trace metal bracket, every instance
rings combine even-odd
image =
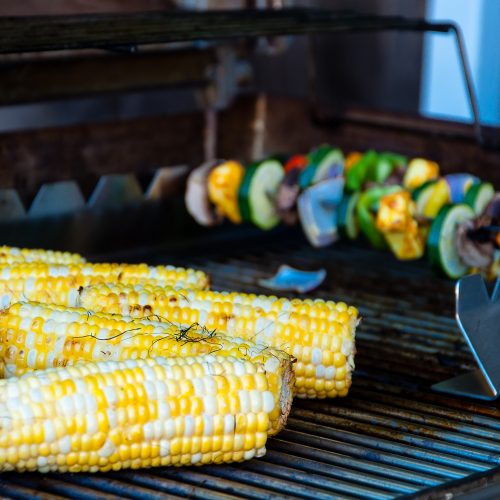
[[[10,188],[5,189],[0,189],[0,222],[3,222],[15,220],[21,218],[26,215],[26,211],[17,190]]]
[[[138,181],[134,174],[109,174],[101,177],[89,200],[89,207],[103,209],[113,208],[120,208],[123,204],[140,202],[143,198],[143,193]]]
[[[62,214],[74,212],[81,210],[85,207],[85,199],[78,185],[75,181],[59,181],[57,182],[43,184],[32,203],[28,213],[30,217],[55,216]]]
[[[479,366],[478,370],[449,379],[432,386],[433,390],[450,394],[486,400],[494,400],[499,397],[500,387],[500,359],[499,354],[500,320],[500,277],[496,283],[495,288],[490,298],[483,278],[478,273],[460,279],[456,285],[456,319],[462,333],[470,348],[475,359]]]
[[[477,94],[473,82],[471,68],[464,41],[462,32],[458,24],[451,22],[430,22],[422,20],[418,20],[414,22],[401,17],[392,18],[392,23],[388,19],[380,18],[374,23],[362,28],[353,26],[347,31],[357,32],[398,30],[408,32],[439,33],[451,33],[455,40],[457,48],[459,64],[464,78],[465,89],[469,102],[470,109],[472,114],[472,126],[475,138],[479,145],[484,146],[488,144],[480,118]],[[320,122],[325,120],[320,118],[321,114],[317,110],[317,99],[316,76],[317,72],[316,65],[316,61],[313,56],[311,60],[313,76],[311,88],[314,94],[312,97],[314,101],[312,105],[314,120]]]

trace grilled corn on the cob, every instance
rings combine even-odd
[[[112,282],[128,284],[145,283],[154,283],[164,285],[173,285],[197,289],[208,288],[209,278],[205,273],[199,270],[169,266],[149,266],[145,264],[132,264],[90,263],[66,265],[38,262],[7,265],[0,265],[0,307],[5,308],[10,304],[22,300],[28,300],[46,303],[52,303],[64,305],[74,301],[70,294],[75,294],[79,287],[102,282]]]
[[[2,265],[7,264],[29,262],[42,262],[64,264],[75,264],[84,263],[85,259],[81,255],[74,253],[58,251],[37,249],[32,249],[4,246],[0,246],[0,264]]]
[[[275,394],[281,395],[283,379],[288,384],[293,383],[293,373],[291,365],[291,357],[282,351],[239,338],[230,338],[221,333],[194,325],[182,328],[177,325],[102,313],[92,313],[82,309],[32,303],[17,303],[0,313],[0,357],[4,364],[2,376],[10,377],[20,375],[28,371],[72,365],[80,361],[125,360],[161,356],[188,356],[214,353],[251,361],[264,367],[269,386],[273,388]],[[273,433],[278,432],[283,425],[278,409],[279,405],[277,400],[274,412],[270,413]]]
[[[307,299],[303,300],[261,296],[250,294],[189,290],[179,290],[150,286],[130,286],[103,284],[79,290],[78,305],[90,310],[105,311],[138,317],[155,316],[162,321],[170,321],[184,325],[196,323],[225,332],[229,335],[248,339],[284,350],[296,358],[297,362],[294,366],[296,378],[295,392],[300,397],[321,398],[347,395],[351,382],[351,373],[354,367],[354,339],[358,316],[357,309],[340,302]]]
[[[245,460],[264,454],[271,414],[275,409],[275,400],[281,401],[269,386],[262,366],[232,357],[208,355],[197,357],[179,357],[80,364],[72,367],[52,369],[30,373],[20,377],[0,381],[0,471],[92,472],[156,466],[219,463]],[[287,404],[281,409],[285,420],[291,402],[289,394]]]

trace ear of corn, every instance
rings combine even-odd
[[[218,463],[240,461],[263,455],[270,425],[270,416],[279,400],[268,385],[262,366],[232,357],[208,355],[201,357],[180,357],[80,364],[76,366],[35,372],[16,378],[0,381],[0,471],[93,472],[157,466]],[[282,411],[285,420],[290,404],[289,399]]]
[[[295,392],[300,397],[321,398],[347,395],[351,382],[351,373],[354,368],[355,330],[358,320],[358,310],[341,302],[337,303],[330,301],[289,299],[237,293],[191,290],[179,290],[150,286],[130,286],[102,284],[82,289],[79,294],[79,304],[89,310],[106,311],[137,317],[155,315],[160,319],[186,325],[196,321],[209,329],[216,328],[232,336],[240,337],[284,350],[297,359],[294,369],[296,377]]]
[[[6,265],[0,265],[0,307],[5,308],[12,303],[24,300],[64,305],[75,301],[74,295],[78,288],[101,282],[110,282],[128,284],[148,283],[200,289],[208,287],[209,279],[205,273],[199,270],[169,266],[148,266],[144,264],[114,264],[102,263],[92,264],[88,263],[80,264],[52,264],[44,262],[27,263]]]
[[[85,262],[85,260],[81,255],[74,253],[49,250],[20,248],[7,246],[0,246],[0,265],[27,262],[43,262],[55,264],[80,264]]]
[[[218,332],[198,327],[195,317],[188,327],[183,328],[173,324],[101,313],[91,313],[83,309],[33,303],[17,303],[0,313],[0,358],[5,363],[3,376],[10,377],[17,376],[29,371],[55,367],[64,367],[83,361],[125,360],[161,356],[188,356],[214,353],[250,361],[263,367],[269,386],[281,397],[283,379],[287,384],[294,383],[290,356],[281,351],[238,338],[230,338]],[[278,432],[283,426],[278,409],[279,405],[277,400],[274,411],[270,413],[273,434]]]

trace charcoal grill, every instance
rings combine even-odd
[[[6,498],[153,498],[157,497],[228,498],[367,498],[380,499],[408,496],[437,499],[446,492],[461,491],[494,481],[500,470],[500,411],[496,403],[482,403],[440,395],[430,390],[431,384],[475,367],[474,363],[453,319],[453,284],[447,280],[436,278],[424,263],[397,263],[390,255],[350,244],[341,244],[321,250],[311,248],[294,232],[277,236],[220,243],[204,248],[204,257],[196,256],[193,248],[183,255],[145,249],[130,256],[130,260],[148,260],[155,263],[169,262],[200,267],[212,275],[214,288],[266,293],[257,283],[258,279],[272,274],[283,261],[306,270],[323,266],[329,274],[322,286],[307,296],[341,300],[357,305],[363,318],[357,334],[356,370],[351,391],[345,399],[323,400],[296,400],[285,431],[269,441],[267,456],[243,464],[174,469],[169,468],[91,475],[87,474],[39,475],[4,474],[0,478],[0,485]]]
[[[254,230],[226,228],[203,232],[189,219],[179,198],[157,207],[125,207],[121,214],[87,212],[45,220],[0,221],[0,230],[6,244],[63,248],[82,252],[97,260],[121,260],[188,265],[209,271],[215,289],[270,293],[258,286],[258,279],[272,275],[283,262],[302,269],[324,268],[329,272],[322,286],[307,296],[342,300],[357,306],[363,318],[357,333],[356,371],[348,398],[318,401],[296,400],[285,431],[269,441],[267,456],[243,464],[189,468],[167,468],[103,474],[1,474],[0,481],[1,498],[84,499],[125,498],[339,498],[445,498],[480,488],[482,498],[497,498],[500,478],[500,404],[471,401],[432,393],[430,385],[476,367],[454,321],[453,282],[436,277],[425,262],[400,263],[388,255],[357,244],[340,243],[324,250],[310,248],[298,231],[279,229],[265,235]],[[194,39],[193,28],[203,21],[202,14],[97,17],[0,19],[0,52],[107,48],[113,55],[76,62],[73,82],[63,86],[58,75],[66,62],[58,60],[21,67],[25,81],[10,83],[15,66],[2,66],[0,103],[9,104],[97,92],[85,79],[93,74],[101,75],[96,85],[107,91],[127,91],[148,84],[154,86],[207,85],[206,65],[212,62],[213,52],[152,53],[134,61],[129,54],[139,43]],[[29,199],[39,184],[59,178],[46,166],[66,164],[59,177],[79,180],[83,190],[115,164],[130,172],[142,165],[199,163],[214,137],[209,127],[211,115],[185,113],[181,116],[158,116],[125,122],[0,134],[0,161],[5,187],[25,187]],[[318,115],[313,125],[309,107],[285,98],[268,98],[265,151],[301,151],[333,138],[340,147],[349,149],[384,148],[436,158],[447,170],[473,168],[484,178],[497,182],[500,154],[480,148],[475,139],[485,140],[488,130],[462,125],[349,109],[340,116]],[[455,26],[391,18],[353,17],[298,10],[291,12],[212,14],[212,22],[203,34],[205,38],[264,35],[380,29],[455,32]],[[220,115],[218,153],[225,157],[250,157],[249,130],[253,130],[255,101],[248,97],[238,100]],[[129,78],[129,65],[143,64],[144,80]],[[111,85],[105,75],[110,62],[123,72]],[[154,72],[148,64],[150,58],[157,66],[170,67],[180,63],[182,71]],[[283,123],[302,123],[295,131],[284,130]],[[158,220],[171,220],[168,230],[158,228]],[[49,84],[29,87],[42,76]],[[133,136],[134,150],[121,147]],[[117,250],[140,244],[139,250]],[[151,237],[165,231],[160,242]],[[88,31],[90,24],[100,29]]]

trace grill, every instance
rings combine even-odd
[[[3,106],[33,104],[35,122],[4,130],[0,116],[0,231],[3,244],[76,250],[97,261],[142,261],[200,267],[211,275],[214,289],[269,293],[257,284],[284,263],[302,269],[326,268],[326,282],[306,296],[341,300],[358,307],[363,318],[357,333],[356,371],[348,398],[334,400],[295,400],[286,429],[268,443],[265,457],[234,465],[123,471],[107,474],[0,474],[0,498],[74,499],[140,498],[446,498],[479,488],[482,498],[500,498],[500,411],[497,403],[485,403],[436,394],[430,386],[476,366],[454,320],[453,282],[438,278],[425,262],[397,262],[388,252],[377,252],[359,244],[342,242],[325,249],[312,249],[297,230],[280,228],[266,234],[246,227],[221,227],[206,230],[197,226],[187,214],[181,196],[188,167],[200,164],[206,158],[239,158],[248,162],[278,152],[308,152],[316,144],[333,143],[346,151],[388,150],[437,160],[445,173],[468,171],[498,185],[499,131],[479,124],[476,99],[459,27],[449,23],[431,23],[420,19],[318,11],[316,8],[217,12],[143,12],[142,14],[0,17],[0,113]],[[416,117],[411,97],[419,95],[422,32],[452,33],[456,43],[473,115],[473,126]],[[327,45],[325,35],[379,31],[412,32],[414,38],[366,39],[366,47],[396,47],[402,54],[396,62],[375,50],[365,81],[381,101],[350,106],[350,86],[341,63],[359,60],[358,52],[344,46],[344,55],[331,64],[331,54],[343,54],[340,36]],[[73,190],[82,191],[79,210],[67,210],[60,198],[47,204],[54,211],[36,212],[33,201],[51,184],[71,180]],[[272,39],[261,46],[251,39],[257,36],[308,35],[307,44],[293,44],[280,56],[274,52]],[[95,207],[94,192],[101,181],[118,188],[107,204]],[[411,74],[406,62],[410,60],[414,78],[375,80],[393,67]],[[78,99],[93,99],[90,122],[84,113],[76,117],[71,103],[82,104]],[[174,166],[176,171],[157,200],[150,192],[162,191],[159,174]],[[52,113],[41,113],[37,106],[53,100]],[[404,10],[424,16],[424,4]],[[339,94],[333,101],[329,82],[337,82]],[[130,108],[120,119],[114,107]],[[125,182],[132,185],[133,196],[120,186]],[[266,3],[246,0],[240,4]]]
[[[356,372],[348,398],[322,401],[296,400],[285,431],[269,441],[267,456],[240,465],[208,466],[201,468],[168,468],[93,475],[79,474],[71,475],[5,474],[0,477],[0,486],[6,498],[154,498],[158,497],[227,498],[361,498],[380,499],[408,496],[428,497],[457,489],[472,488],[478,481],[483,485],[494,477],[500,463],[500,412],[494,403],[485,404],[439,395],[430,391],[431,384],[472,368],[473,360],[453,320],[453,283],[435,277],[424,263],[399,263],[387,254],[345,243],[321,250],[309,248],[296,233],[282,231],[266,237],[220,241],[201,250],[191,249],[191,254],[168,254],[163,251],[144,250],[129,259],[147,259],[154,263],[167,262],[195,265],[209,272],[215,289],[234,289],[257,293],[266,293],[256,284],[259,278],[271,275],[282,262],[305,269],[324,267],[329,274],[323,285],[308,296],[341,300],[358,305],[363,318],[357,334]]]

